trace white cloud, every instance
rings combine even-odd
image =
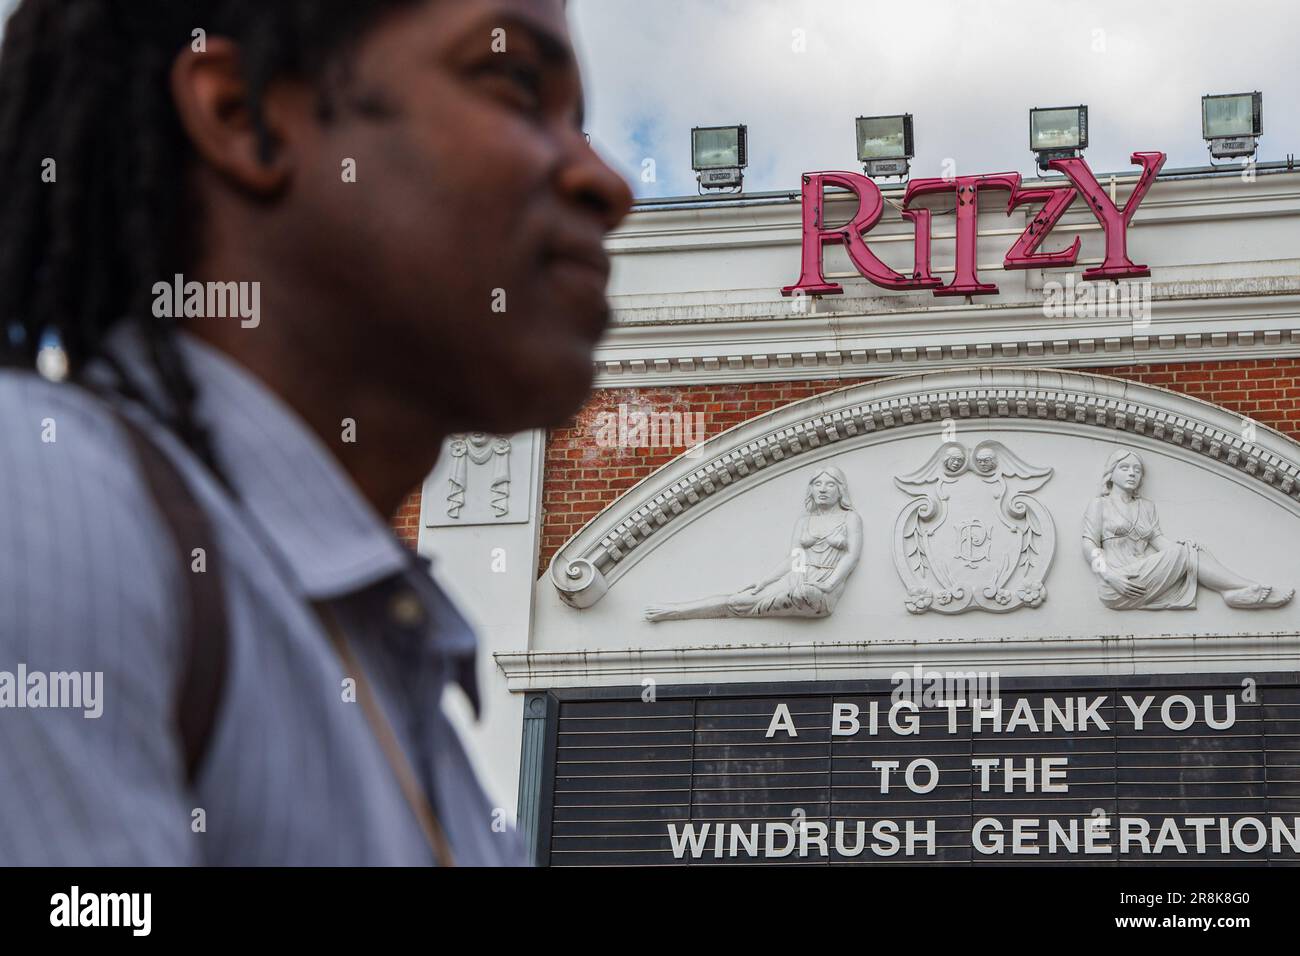
[[[1300,33],[1300,6],[1286,0],[1236,0],[1232,3],[1108,0],[1087,2],[918,0],[893,4],[864,0],[573,0],[571,18],[586,73],[593,141],[636,183],[640,196],[684,195],[696,190],[689,164],[689,128],[744,121],[750,128],[751,161],[746,190],[794,189],[803,170],[854,168],[853,117],[911,111],[917,119],[914,176],[940,176],[945,158],[953,158],[959,172],[1033,171],[1027,128],[1030,107],[1086,103],[1090,106],[1091,144],[1086,156],[1097,172],[1127,169],[1131,151],[1156,149],[1169,153],[1167,168],[1204,165],[1209,158],[1200,135],[1201,94],[1261,89],[1265,95],[1262,161],[1300,152],[1300,60],[1294,52]],[[658,183],[638,182],[644,157],[656,159]],[[806,30],[807,52],[792,50],[795,29]]]
[[[1169,153],[1167,168],[1204,165],[1209,159],[1200,135],[1199,103],[1202,93],[1263,90],[1265,103],[1261,161],[1300,155],[1300,5],[1291,0],[899,0],[571,0],[571,20],[585,69],[592,140],[636,185],[641,196],[682,195],[696,191],[688,157],[691,126],[748,123],[752,159],[746,190],[796,189],[801,171],[855,168],[853,118],[861,114],[915,113],[917,155],[913,176],[938,176],[950,157],[960,172],[1034,171],[1026,134],[1029,107],[1085,103],[1090,106],[1091,144],[1086,156],[1097,172],[1125,170],[1132,151],[1155,149]],[[639,182],[644,158],[656,160],[657,183]],[[793,52],[794,30],[806,30],[806,53]],[[15,0],[0,0],[0,15],[7,16]]]

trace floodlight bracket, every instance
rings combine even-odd
[[[1229,159],[1253,156],[1258,152],[1258,139],[1253,136],[1240,136],[1238,137],[1220,137],[1207,139],[1207,145],[1213,159]]]
[[[697,180],[701,195],[706,190],[728,190],[739,191],[743,186],[743,169],[735,167],[708,169],[698,171]]]
[[[1044,172],[1049,169],[1049,164],[1055,160],[1077,158],[1081,156],[1081,150],[1077,148],[1058,148],[1052,149],[1034,150],[1037,160],[1037,167]]]
[[[910,160],[906,158],[898,158],[896,159],[883,159],[869,160],[864,163],[864,174],[873,179],[893,177],[906,178],[910,171]]]

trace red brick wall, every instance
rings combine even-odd
[[[1185,393],[1197,398],[1214,403],[1276,429],[1294,438],[1300,438],[1300,359],[1271,359],[1192,363],[1173,365],[1140,365],[1092,369],[1087,371],[1128,379]]]
[[[866,380],[855,378],[793,382],[695,386],[682,388],[608,389],[597,391],[571,422],[548,433],[544,474],[542,538],[538,569],[542,574],[557,549],[597,513],[625,491],[682,452],[685,448],[622,449],[601,447],[596,441],[602,413],[616,413],[620,404],[628,405],[629,411],[703,413],[706,438],[763,413],[807,397]],[[1179,391],[1219,405],[1300,439],[1300,358],[1108,367],[1086,370]],[[418,535],[419,496],[416,492],[393,521],[396,531],[412,548]]]
[[[418,489],[405,500],[392,520],[391,524],[399,539],[410,549],[415,550],[418,542],[421,501],[421,493]]]

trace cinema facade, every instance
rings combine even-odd
[[[1066,205],[1063,176],[969,189],[885,190],[862,248],[855,245],[872,190],[782,193],[642,204],[612,239],[614,326],[598,353],[596,394],[570,425],[544,434],[457,436],[398,524],[480,629],[485,720],[469,731],[493,794],[514,814],[541,865],[1184,863],[1296,864],[1300,848],[1300,482],[1300,169],[1167,170],[1142,182],[1134,169],[1099,175]],[[808,279],[809,242],[825,261],[812,293],[790,288]],[[1118,249],[1099,191],[1125,221]]]

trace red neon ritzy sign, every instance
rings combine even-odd
[[[1127,227],[1167,158],[1162,152],[1134,152],[1130,160],[1144,169],[1122,210],[1116,207],[1082,158],[1057,159],[1048,166],[1063,173],[1073,185],[1067,188],[1022,188],[1019,172],[939,179],[912,180],[905,191],[902,214],[915,228],[914,265],[911,275],[900,274],[881,261],[868,247],[864,237],[880,220],[885,206],[879,187],[867,176],[849,172],[806,173],[802,179],[802,272],[797,284],[781,289],[784,296],[842,294],[843,287],[824,278],[823,246],[842,242],[857,271],[874,284],[889,289],[931,289],[935,295],[975,296],[997,293],[997,285],[980,281],[976,266],[978,195],[981,190],[1008,190],[1008,214],[1021,205],[1041,202],[1042,208],[1008,251],[1003,264],[1009,270],[1076,265],[1081,243],[1078,236],[1069,248],[1048,253],[1037,250],[1079,194],[1103,228],[1106,254],[1102,264],[1084,271],[1084,280],[1137,278],[1151,275],[1148,266],[1135,264],[1127,254]],[[916,196],[953,192],[956,201],[955,276],[947,286],[931,273],[930,238],[931,210],[908,208]],[[824,226],[825,186],[838,186],[853,192],[858,197],[858,210],[849,222],[841,226]]]

